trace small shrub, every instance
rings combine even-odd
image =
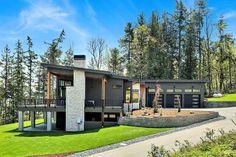
[[[159,146],[152,145],[151,147],[151,151],[149,152],[148,153],[148,157],[171,157],[171,155],[169,151],[164,149],[164,147],[163,146],[159,147]]]

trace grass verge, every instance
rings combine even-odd
[[[236,94],[225,94],[223,97],[219,98],[208,98],[208,101],[236,101]]]
[[[0,126],[0,156],[15,156],[13,157],[24,156],[42,155],[51,154],[56,154],[73,152],[77,152],[99,147],[120,142],[123,141],[139,137],[166,131],[170,130],[170,128],[147,128],[127,126],[117,126],[88,131],[78,133],[58,132],[18,132],[16,129],[19,124],[15,123],[11,124]],[[25,126],[29,126],[31,122],[25,122]],[[41,120],[37,120],[37,124],[43,121]]]

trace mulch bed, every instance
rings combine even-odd
[[[131,117],[144,117],[142,116],[149,117],[160,117],[161,113],[162,115],[162,117],[168,117],[185,116],[199,115],[203,114],[211,114],[207,111],[199,111],[193,110],[195,111],[191,110],[181,110],[181,112],[178,112],[178,109],[158,109],[159,112],[154,114],[153,109],[151,108],[144,108],[146,109],[142,109],[133,111]]]

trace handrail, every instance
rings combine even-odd
[[[66,104],[66,100],[64,99],[23,99],[18,106],[19,107],[36,107],[34,108],[39,107],[62,107],[64,106],[65,108]]]

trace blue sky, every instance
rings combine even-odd
[[[66,39],[62,47],[63,51],[67,49],[71,43],[74,48],[75,54],[87,54],[87,44],[88,40],[94,37],[101,37],[105,39],[108,47],[117,47],[119,38],[123,36],[123,31],[124,27],[129,20],[135,24],[138,13],[143,12],[146,16],[146,21],[149,20],[150,13],[154,10],[161,14],[165,10],[171,13],[173,12],[175,5],[175,0],[59,0],[55,1],[51,0],[1,0],[0,4],[0,19],[1,23],[0,28],[0,45],[1,51],[7,43],[13,50],[17,39],[21,39],[25,48],[26,38],[27,34],[33,39],[34,49],[36,52],[41,54],[46,51],[47,46],[44,42],[50,42],[53,38],[57,37],[61,30],[64,29],[66,33]],[[215,23],[220,15],[224,15],[228,25],[227,32],[233,33],[236,38],[236,1],[232,0],[208,0],[208,5],[211,10],[212,22]],[[183,0],[185,5],[189,7],[193,6],[195,0]]]

